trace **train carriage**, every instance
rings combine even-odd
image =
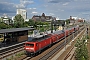
[[[59,38],[57,34],[52,34],[54,33],[48,35],[52,36],[51,37],[51,44],[57,42],[57,41]]]
[[[74,31],[74,28],[71,28],[70,31],[71,35]]]
[[[69,30],[65,30],[65,35],[68,36],[69,32]]]
[[[79,30],[79,26],[75,26],[75,31],[78,31]]]
[[[64,35],[65,32],[61,30],[59,31],[57,31],[52,34],[54,34],[58,36],[54,36],[58,38],[57,41],[61,41],[59,40],[63,38],[65,34]]]

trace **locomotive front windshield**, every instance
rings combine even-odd
[[[26,44],[26,46],[34,47],[34,44]]]

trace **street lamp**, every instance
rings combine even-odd
[[[54,29],[56,32],[56,20],[54,20]]]
[[[71,41],[74,41],[74,31],[73,34],[73,40]]]
[[[53,33],[53,18],[51,21],[51,33]]]
[[[54,19],[52,16],[51,21],[51,33],[53,33],[53,29]]]
[[[51,23],[51,33],[53,33],[53,28],[56,32],[56,21],[52,16]]]
[[[65,51],[66,49],[66,20],[65,22]]]

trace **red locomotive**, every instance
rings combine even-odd
[[[49,46],[51,46],[51,44],[52,44],[59,41],[63,38],[65,37],[65,34],[67,36],[71,34],[79,29],[79,27],[73,27],[75,28],[71,28],[64,30],[66,31],[62,30],[64,31],[56,31],[56,32],[45,35],[39,35],[41,36],[31,38],[31,40],[28,40],[25,44],[25,48],[26,54],[31,56],[39,52],[45,48]]]

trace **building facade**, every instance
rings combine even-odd
[[[17,9],[17,13],[15,14],[21,14],[21,15],[24,19],[25,21],[27,18],[27,13],[25,9]]]
[[[9,25],[10,23],[11,25],[12,21],[7,15],[8,14],[3,14],[3,16],[1,18],[2,21],[0,22],[3,22]]]
[[[45,16],[45,14],[43,12],[41,16],[35,15],[31,18],[35,21],[43,21],[41,22],[50,21],[52,18],[52,16]]]

